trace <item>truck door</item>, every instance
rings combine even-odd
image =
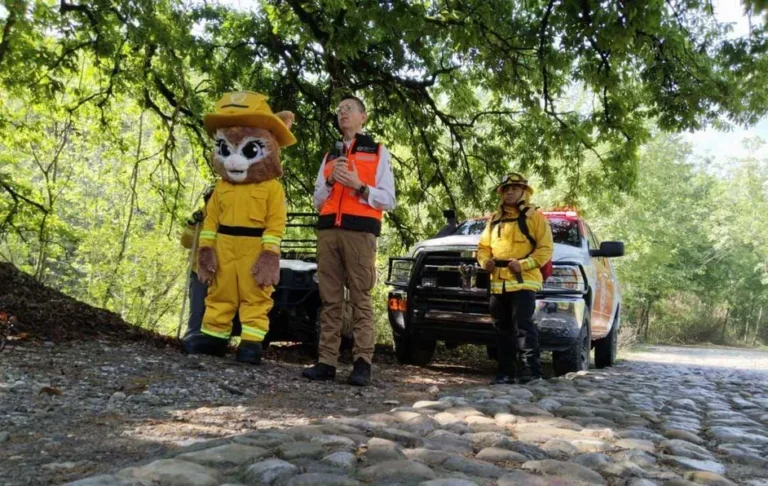
[[[592,312],[592,339],[597,339],[603,337],[608,333],[611,322],[613,306],[614,292],[614,285],[611,270],[606,258],[598,257],[592,257],[592,261],[596,269],[597,281],[594,290],[594,300]],[[599,249],[599,241],[588,226],[585,224],[587,231],[589,249]]]

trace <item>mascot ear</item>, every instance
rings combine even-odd
[[[290,130],[295,119],[295,115],[289,111],[282,111],[275,114],[284,124],[288,130]]]

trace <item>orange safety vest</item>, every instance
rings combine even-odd
[[[337,228],[371,233],[379,237],[381,230],[381,223],[383,211],[361,201],[355,190],[347,187],[336,181],[332,187],[331,193],[321,208],[317,226],[318,230]],[[350,168],[354,165],[357,169],[360,181],[370,187],[375,187],[377,170],[380,159],[380,145],[367,135],[357,133],[355,140],[351,143],[346,156],[350,162]],[[328,154],[325,155],[323,176],[327,179],[333,171],[333,162],[328,160]]]

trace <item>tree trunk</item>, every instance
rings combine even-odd
[[[744,342],[747,342],[748,333],[751,320],[754,313],[754,309],[755,305],[754,296],[750,293],[750,306],[747,318],[745,319]]]
[[[650,314],[652,306],[652,301],[649,301],[646,306],[645,315],[645,328],[644,339],[646,343],[649,342],[650,336]]]
[[[762,318],[763,312],[763,306],[761,305],[756,323],[754,335],[753,344],[757,344],[759,338],[760,326]]]
[[[638,336],[642,335],[643,333],[645,321],[645,312],[646,306],[647,305],[643,304],[640,309],[639,314],[637,321],[637,330]]]
[[[721,333],[721,340],[722,344],[725,344],[726,340],[725,342],[726,329],[729,317],[730,311],[730,307],[728,307],[726,312],[725,319],[724,317]]]

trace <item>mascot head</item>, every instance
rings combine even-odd
[[[225,180],[231,183],[257,183],[277,178],[283,175],[280,159],[280,148],[292,145],[297,141],[290,130],[294,117],[293,113],[285,111],[274,114],[266,102],[267,96],[258,93],[248,92],[232,92],[224,95],[216,104],[214,113],[205,114],[204,123],[207,132],[214,139],[213,166],[215,171]]]

